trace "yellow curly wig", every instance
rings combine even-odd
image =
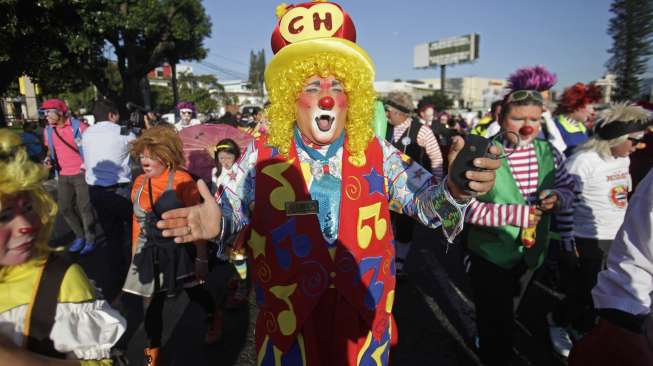
[[[29,159],[20,137],[11,131],[4,129],[0,129],[0,198],[19,193],[27,193],[40,218],[42,226],[36,241],[36,258],[43,257],[49,252],[48,243],[57,212],[57,206],[50,194],[46,191],[42,183],[48,177],[48,171],[44,166],[33,162]],[[0,268],[0,279],[5,274],[6,268]]]
[[[307,79],[315,75],[322,77],[333,76],[343,83],[349,103],[345,127],[348,143],[346,147],[352,157],[352,163],[359,165],[364,162],[364,152],[369,142],[374,136],[371,125],[374,115],[374,102],[376,95],[373,86],[373,76],[368,67],[361,65],[359,60],[349,56],[341,54],[323,52],[310,55],[304,58],[298,58],[272,78],[273,82],[266,84],[270,102],[267,112],[270,122],[270,127],[268,143],[278,149],[280,153],[287,154],[289,150],[292,139],[296,113],[296,101]]]

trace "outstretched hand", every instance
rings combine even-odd
[[[484,194],[490,191],[494,185],[495,181],[495,170],[500,167],[500,160],[487,158],[478,158],[473,161],[475,167],[483,170],[479,171],[469,170],[465,173],[466,178],[470,180],[468,190],[467,187],[459,187],[450,179],[447,180],[447,187],[454,198],[458,200],[463,200],[468,199],[472,196],[476,196]],[[464,139],[456,135],[453,139],[448,156],[449,166],[449,171],[451,171],[456,158],[465,145]],[[497,156],[502,153],[498,147],[492,145],[489,152]],[[471,195],[469,189],[473,192]]]
[[[162,233],[166,237],[174,237],[175,243],[186,243],[198,240],[208,240],[216,237],[220,233],[222,216],[221,211],[215,199],[210,192],[204,181],[198,180],[197,185],[199,192],[202,197],[204,202],[198,205],[171,210],[163,213],[162,220],[157,222],[158,229],[164,229]]]

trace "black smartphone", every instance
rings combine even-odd
[[[449,173],[449,178],[458,186],[468,192],[473,192],[469,187],[470,180],[465,177],[465,173],[469,170],[481,171],[482,169],[475,167],[473,163],[476,158],[489,157],[497,158],[492,154],[488,152],[491,145],[491,140],[477,135],[467,135],[465,138],[465,144],[462,150],[457,156],[453,163],[452,167]]]

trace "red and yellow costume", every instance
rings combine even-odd
[[[385,360],[389,351],[393,320],[391,312],[394,296],[394,252],[386,192],[371,192],[367,179],[359,179],[375,170],[382,173],[382,150],[376,139],[365,152],[366,164],[360,167],[351,164],[346,149],[343,156],[341,209],[337,246],[330,249],[324,239],[316,215],[287,216],[284,203],[291,201],[309,201],[310,197],[293,143],[289,156],[273,155],[273,149],[264,146],[260,140],[257,172],[256,207],[249,244],[254,276],[262,291],[257,293],[260,309],[256,330],[259,362],[266,364],[278,357],[282,364],[296,364],[323,365],[366,364],[365,360]],[[326,309],[330,315],[315,310]]]

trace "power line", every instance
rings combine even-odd
[[[228,76],[233,77],[239,79],[246,79],[248,78],[246,74],[242,72],[234,70],[220,66],[218,66],[212,63],[205,61],[200,61],[199,64],[212,70]]]
[[[211,57],[216,57],[225,60],[229,62],[243,66],[249,66],[249,65],[242,61],[237,60],[233,59],[220,55],[213,53],[212,53],[208,56]]]

